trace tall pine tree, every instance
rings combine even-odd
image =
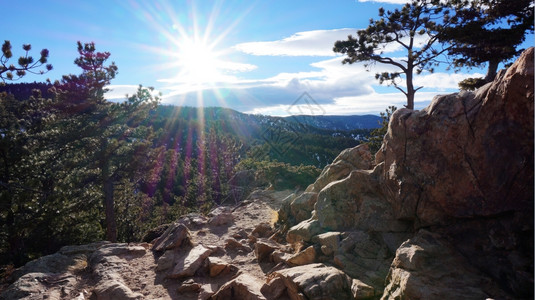
[[[97,52],[93,43],[84,44],[78,43],[78,51],[80,55],[74,62],[82,69],[82,74],[64,76],[59,86],[59,94],[58,111],[63,114],[64,128],[68,133],[66,143],[70,145],[70,149],[76,152],[71,157],[78,157],[76,168],[80,177],[75,176],[72,178],[80,184],[98,185],[103,202],[105,214],[106,240],[117,241],[117,228],[114,204],[114,185],[125,177],[131,178],[132,182],[140,181],[141,171],[149,161],[148,156],[151,149],[152,128],[143,125],[143,121],[148,117],[149,111],[157,106],[158,98],[153,97],[152,90],[141,87],[125,103],[110,103],[104,97],[107,86],[117,73],[117,68],[114,63],[104,65],[111,54],[107,52]]]

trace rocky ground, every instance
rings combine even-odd
[[[188,214],[165,228],[155,229],[149,243],[126,244],[96,243],[88,245],[63,247],[58,253],[35,260],[13,273],[14,282],[0,295],[0,299],[339,299],[533,299],[534,237],[534,48],[530,48],[506,71],[501,71],[495,80],[476,91],[435,97],[428,107],[420,111],[400,109],[393,114],[381,148],[373,159],[366,145],[344,150],[304,192],[256,191],[236,207],[219,207],[206,216]]]
[[[277,218],[277,211],[283,198],[289,195],[290,191],[257,191],[236,207],[219,207],[208,216],[193,214],[185,216],[167,229],[162,236],[151,243],[119,244],[103,242],[86,245],[63,247],[58,253],[41,258],[28,264],[13,274],[15,278],[24,275],[0,295],[1,299],[171,299],[208,299],[226,283],[229,290],[238,289],[241,283],[252,293],[257,293],[261,299],[260,289],[271,269],[276,269],[277,263],[270,261],[268,252],[278,249],[281,256],[291,255],[292,250],[269,239],[274,234],[273,225]],[[227,299],[224,295],[218,299]],[[219,294],[225,294],[223,289]]]

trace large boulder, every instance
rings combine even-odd
[[[408,230],[406,222],[400,221],[394,217],[390,203],[387,200],[381,189],[379,175],[381,169],[379,165],[374,171],[368,170],[357,170],[350,172],[348,176],[341,180],[335,181],[324,187],[319,194],[315,207],[316,216],[321,227],[329,230],[338,231],[357,229],[376,231],[404,231]]]
[[[263,283],[259,280],[251,276],[241,275],[236,278],[224,284],[211,298],[215,300],[264,300],[266,299],[260,291]]]
[[[419,226],[426,226],[451,223],[454,219],[493,216],[508,212],[533,213],[533,107],[533,48],[529,48],[507,72],[501,72],[493,83],[486,85],[476,92],[466,92],[436,97],[428,107],[420,111],[400,109],[393,114],[377,163],[385,162],[384,177],[392,204],[398,217],[417,221]]]
[[[312,185],[308,187],[306,191],[318,193],[327,185],[332,182],[342,179],[349,175],[353,170],[367,170],[372,168],[373,164],[372,157],[367,144],[362,144],[352,148],[350,148],[343,151],[333,160],[333,162],[325,167],[320,175]]]
[[[279,218],[288,224],[290,227],[305,220],[310,218],[313,214],[314,208],[318,198],[318,193],[325,187],[331,183],[346,178],[352,171],[359,170],[367,170],[372,168],[373,164],[372,156],[370,152],[367,144],[362,144],[355,147],[343,150],[333,161],[333,162],[325,167],[314,183],[308,186],[304,193],[298,194],[292,194],[285,199],[279,211]]]
[[[459,253],[437,234],[422,229],[416,236],[402,244],[397,251],[387,278],[387,284],[382,299],[471,299],[506,298],[505,293],[492,284],[492,280],[471,266],[470,261]]]
[[[166,277],[173,278],[180,278],[193,276],[197,270],[201,267],[204,261],[212,252],[212,250],[204,247],[203,245],[197,245],[191,249],[191,250],[184,254],[179,255],[175,260],[175,265],[173,271]]]
[[[188,228],[183,224],[177,222],[167,228],[162,235],[155,239],[153,245],[152,249],[155,251],[163,251],[179,247],[183,244],[190,244],[190,234]]]
[[[319,263],[314,264],[310,264],[277,271],[271,274],[269,282],[262,287],[262,292],[271,299],[284,299],[283,297],[287,295],[292,299],[326,300],[331,299],[343,300],[344,299],[352,299],[351,289],[352,281],[345,273],[335,268]]]
[[[69,293],[75,289],[77,284],[77,278],[73,274],[55,273],[48,273],[32,272],[23,275],[15,282],[0,294],[0,300],[23,299],[61,299],[61,296]],[[54,284],[59,282],[62,284]]]
[[[291,215],[295,218],[296,224],[310,218],[311,214],[314,209],[314,206],[317,200],[317,193],[313,192],[304,192],[297,196],[296,196],[290,204]]]
[[[333,263],[351,277],[356,278],[369,285],[375,288],[377,294],[380,294],[384,286],[384,280],[388,273],[391,262],[395,254],[390,250],[381,233],[360,231],[342,233],[342,239],[339,244],[337,251],[334,252]],[[401,244],[401,240],[397,240]]]

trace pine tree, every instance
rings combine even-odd
[[[519,48],[520,44],[525,41],[526,33],[534,30],[533,14],[534,0],[479,0],[475,1],[457,0],[449,0],[448,5],[455,9],[454,22],[444,30],[440,36],[440,42],[452,44],[447,53],[453,57],[453,64],[456,68],[479,66],[487,64],[487,73],[484,79],[480,81],[471,78],[472,85],[479,86],[494,79],[499,64],[511,60],[520,54],[524,50]]]
[[[58,94],[59,100],[57,110],[62,114],[63,122],[63,128],[66,132],[63,140],[72,152],[71,157],[76,159],[75,167],[80,177],[73,176],[73,180],[79,183],[95,184],[99,186],[103,201],[105,214],[106,240],[117,241],[117,228],[114,203],[114,185],[121,180],[124,176],[128,176],[133,182],[140,181],[141,171],[145,167],[151,147],[152,129],[143,125],[143,121],[148,117],[148,112],[156,107],[159,99],[152,97],[152,90],[141,87],[125,103],[112,103],[105,100],[104,96],[107,86],[117,73],[117,68],[114,63],[105,66],[106,60],[110,57],[110,52],[97,52],[93,43],[84,44],[78,43],[78,51],[80,55],[74,62],[82,69],[82,74],[64,76],[58,87]]]
[[[0,56],[0,78],[4,84],[6,80],[18,80],[27,74],[27,72],[35,74],[43,74],[53,69],[52,64],[46,64],[49,56],[49,51],[46,49],[42,49],[40,53],[40,57],[36,62],[33,57],[28,54],[31,49],[31,44],[24,44],[22,47],[25,52],[25,54],[19,57],[17,61],[17,66],[13,64],[8,64],[8,61],[13,57],[12,46],[9,40],[5,40],[2,46],[2,56]],[[36,70],[44,66],[44,69],[36,71]]]
[[[379,9],[379,20],[370,20],[370,25],[365,29],[358,31],[356,38],[350,35],[347,40],[335,42],[333,51],[347,55],[343,63],[367,62],[384,64],[396,67],[400,71],[394,72],[386,72],[375,74],[381,84],[385,82],[392,85],[406,96],[407,102],[406,108],[414,109],[414,94],[423,87],[413,87],[414,73],[419,74],[424,70],[434,72],[434,67],[440,63],[438,57],[447,51],[448,47],[437,47],[439,36],[445,25],[452,20],[448,16],[449,11],[441,5],[439,0],[414,0],[402,7],[393,11],[386,11],[382,8]],[[400,47],[407,55],[400,61],[385,55],[386,46]],[[403,89],[396,81],[403,76],[407,87]]]

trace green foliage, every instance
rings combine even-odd
[[[102,239],[105,228],[109,239],[110,226],[116,238],[118,221],[121,238],[127,240],[140,235],[137,231],[140,213],[134,208],[147,199],[138,192],[140,184],[151,164],[151,156],[160,150],[153,147],[153,128],[142,125],[149,116],[149,112],[156,107],[158,100],[152,96],[151,91],[142,87],[124,103],[110,103],[105,100],[101,89],[112,79],[117,67],[103,65],[108,56],[94,51],[94,46],[87,46],[81,49],[85,63],[91,64],[92,68],[83,68],[83,74],[67,76],[51,90],[55,91],[53,100],[42,98],[39,92],[27,100],[18,100],[3,92],[0,97],[0,162],[4,167],[0,176],[0,203],[1,207],[0,226],[2,261],[10,261],[18,265],[35,256],[57,250],[61,245],[86,242]],[[116,218],[115,211],[119,213],[121,218]]]
[[[321,169],[308,165],[302,165],[296,166],[277,161],[257,160],[250,158],[248,158],[241,161],[237,166],[237,170],[255,170],[257,181],[270,183],[275,190],[292,189],[305,189],[310,184],[314,182],[321,172]]]
[[[521,43],[525,41],[526,32],[533,32],[534,27],[533,16],[533,0],[481,0],[477,1],[455,0],[449,0],[448,5],[455,9],[455,15],[451,18],[455,21],[440,35],[441,42],[452,44],[447,53],[453,58],[453,64],[456,68],[479,66],[488,62],[488,71],[484,81],[489,82],[494,79],[499,63],[508,61],[518,56],[523,49],[518,48]]]
[[[394,106],[389,106],[385,111],[380,113],[382,119],[381,124],[380,122],[381,127],[373,130],[370,135],[369,141],[367,143],[369,146],[371,153],[374,154],[379,150],[382,144],[384,137],[387,132],[389,123],[392,115],[398,108]]]
[[[36,61],[29,53],[31,49],[31,44],[24,44],[22,48],[25,52],[25,54],[19,57],[17,61],[18,66],[8,63],[13,56],[12,50],[12,46],[9,40],[5,40],[2,46],[2,55],[0,58],[0,79],[4,82],[7,80],[16,80],[22,78],[28,72],[35,74],[43,74],[53,69],[52,64],[46,64],[49,56],[49,51],[46,49],[42,49],[40,53],[40,58]],[[36,71],[35,70],[40,68],[44,65],[44,69]]]
[[[56,127],[56,117],[49,109],[54,100],[35,97],[23,101],[14,99],[11,95],[3,93],[0,97],[0,123],[2,130],[0,145],[0,162],[3,166],[0,178],[0,226],[2,261],[10,261],[18,265],[38,255],[55,250],[66,243],[78,243],[101,238],[101,226],[99,222],[99,211],[91,197],[80,197],[89,201],[73,202],[79,194],[91,196],[95,191],[89,185],[86,189],[78,190],[69,183],[68,170],[64,168],[67,164],[63,146],[59,138],[61,130]]]
[[[114,187],[121,178],[128,177],[133,182],[139,182],[145,169],[149,168],[147,157],[151,151],[152,128],[140,125],[148,116],[150,110],[155,109],[159,99],[153,97],[150,89],[146,89],[140,86],[135,94],[131,96],[123,103],[111,103],[104,100],[105,87],[117,75],[117,68],[113,62],[107,66],[105,64],[110,55],[108,52],[97,52],[93,43],[83,45],[78,41],[78,51],[80,56],[74,61],[82,70],[82,74],[64,76],[58,87],[58,105],[55,112],[61,119],[61,126],[63,143],[69,147],[65,152],[73,163],[72,168],[77,176],[72,176],[72,186],[83,186],[85,182],[93,183],[96,188],[100,190],[102,200],[104,204],[105,217],[106,239],[116,242],[117,236],[117,229],[115,213]]]
[[[473,91],[486,84],[487,82],[484,78],[478,77],[480,78],[468,78],[463,80],[458,83],[458,85],[461,91],[462,90]]]
[[[333,50],[348,56],[342,62],[351,64],[357,62],[380,63],[396,67],[400,71],[380,73],[376,74],[376,79],[381,83],[385,82],[392,85],[406,96],[407,100],[406,108],[414,109],[414,94],[423,87],[414,88],[413,83],[414,71],[418,74],[424,71],[433,72],[435,66],[441,62],[437,59],[448,49],[443,47],[436,47],[438,38],[444,27],[452,20],[448,17],[449,11],[442,6],[439,0],[414,0],[400,9],[390,10],[379,9],[379,20],[370,19],[370,24],[366,29],[358,30],[356,38],[350,35],[347,40],[335,42]],[[384,54],[385,48],[391,46],[399,46],[406,51],[406,57],[401,61]],[[404,75],[407,88],[403,89],[397,82]],[[423,45],[417,45],[417,40],[423,40]]]

